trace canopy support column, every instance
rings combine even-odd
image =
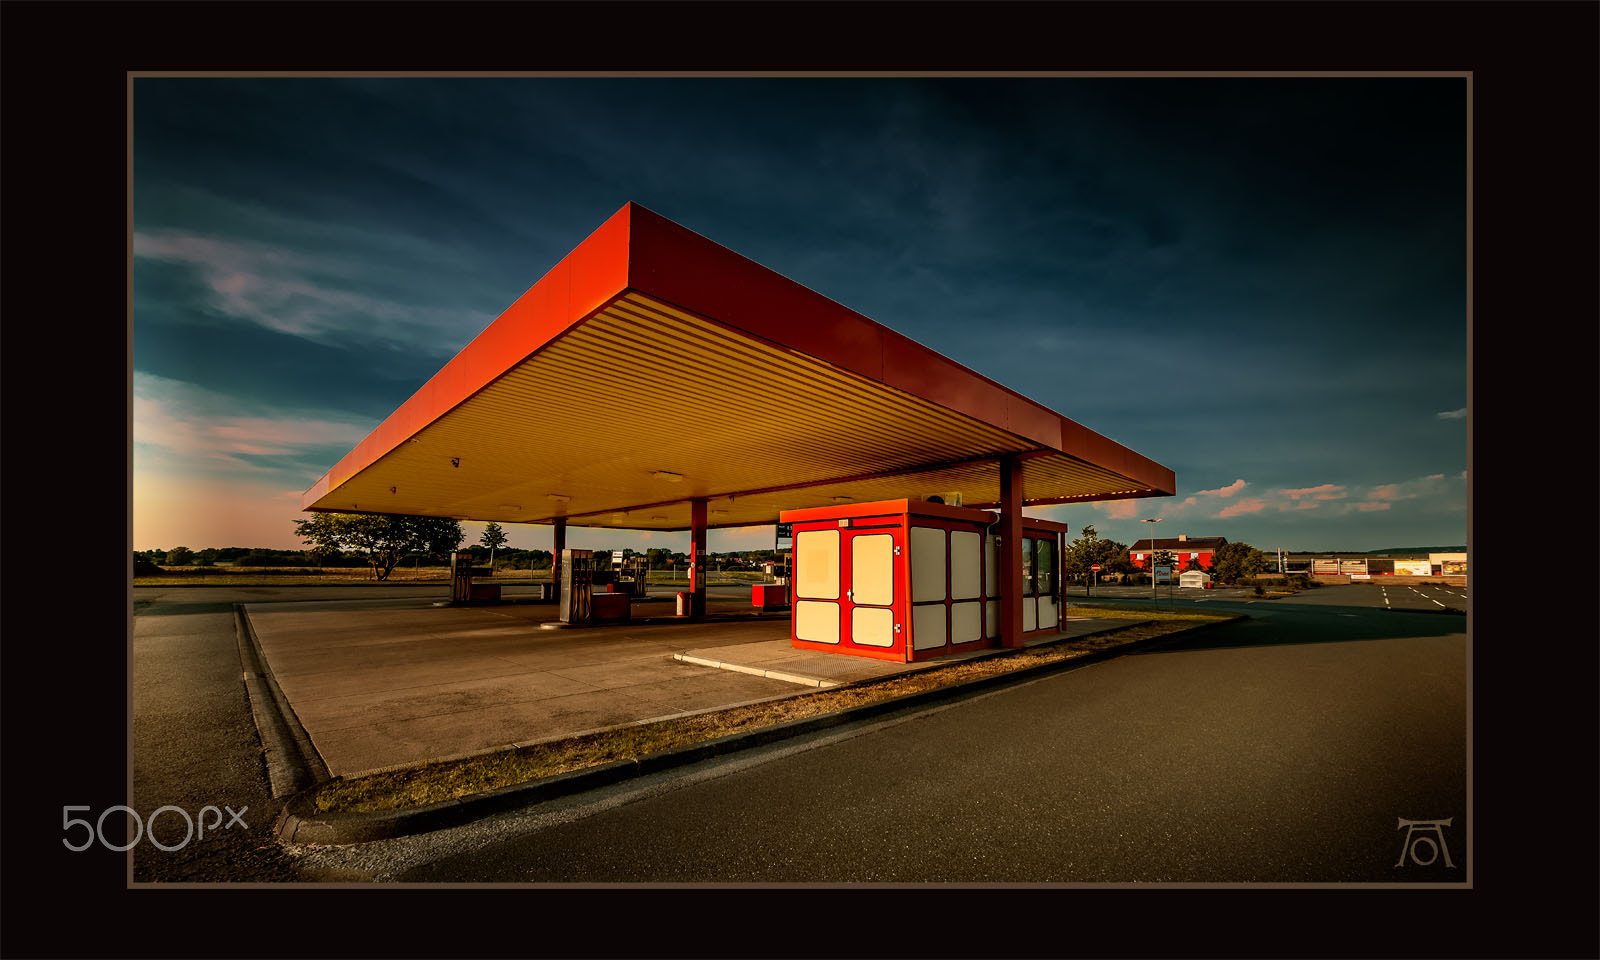
[[[559,517],[554,519],[554,543],[552,573],[552,588],[551,597],[559,602],[560,598],[562,571],[562,556],[566,541],[566,518]]]
[[[1000,558],[1000,624],[1001,646],[1007,648],[1023,648],[1023,574],[1022,551],[1023,534],[1022,521],[1023,498],[1022,479],[1022,460],[1015,456],[1004,456],[1000,462],[1000,481],[1001,505],[999,554]]]
[[[704,617],[706,610],[706,555],[707,499],[692,499],[691,503],[691,547],[689,560],[690,580],[690,603],[689,616],[693,618]]]

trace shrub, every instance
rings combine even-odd
[[[232,563],[236,567],[268,567],[285,566],[294,561],[274,557],[268,554],[259,552],[252,552],[238,558]]]
[[[133,555],[133,576],[137,577],[152,576],[158,576],[165,572],[148,557],[138,554]]]
[[[1261,583],[1257,582],[1254,587],[1253,594],[1258,597],[1263,596],[1265,591]]]

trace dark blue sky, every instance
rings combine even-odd
[[[1223,536],[1269,549],[1357,549],[1466,542],[1466,82],[1459,78],[499,79],[139,79],[134,82],[135,547],[300,546],[291,533],[299,494],[605,218],[632,199],[1175,469],[1179,495],[1151,502],[1053,508],[1039,512],[1131,542],[1141,516],[1164,516],[1163,535]],[[770,532],[720,536],[722,548],[770,543]],[[548,547],[540,528],[513,528],[513,545]],[[593,546],[634,545],[638,538],[595,533]]]

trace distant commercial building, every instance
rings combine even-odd
[[[1191,538],[1181,534],[1175,538],[1144,539],[1135,542],[1130,549],[1130,561],[1136,568],[1147,569],[1151,552],[1168,551],[1177,558],[1177,565],[1184,570],[1196,564],[1201,569],[1208,569],[1212,566],[1214,555],[1221,546],[1228,542],[1222,537]]]
[[[1297,553],[1286,556],[1286,571],[1291,573],[1304,572],[1323,575],[1366,576],[1464,576],[1467,569],[1467,555],[1463,553],[1418,553],[1375,555],[1355,553]]]

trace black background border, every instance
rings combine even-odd
[[[1596,669],[1595,583],[1561,584],[1541,575],[1535,594],[1499,590],[1523,559],[1566,537],[1593,554],[1596,450],[1596,193],[1600,7],[1590,3],[550,4],[65,4],[12,1],[3,8],[4,284],[4,584],[10,588],[0,654],[4,712],[3,952],[9,956],[1526,956],[1598,956]],[[1470,890],[624,889],[128,890],[123,856],[68,853],[58,843],[61,804],[125,802],[126,591],[107,543],[105,583],[51,575],[50,545],[71,541],[76,524],[100,532],[125,511],[127,462],[125,103],[127,70],[477,70],[1472,70],[1475,107],[1473,470],[1475,887]],[[1561,512],[1561,529],[1538,530],[1524,504]],[[1558,480],[1537,487],[1525,479],[1530,462]]]

